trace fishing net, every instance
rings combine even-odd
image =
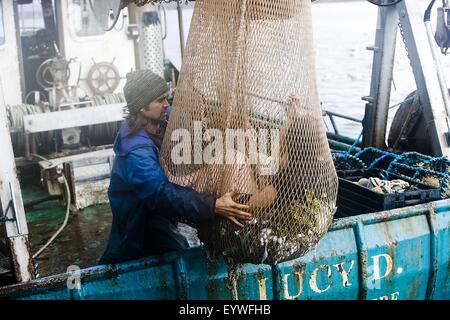
[[[254,218],[241,229],[228,220],[217,216],[198,228],[200,238],[210,253],[223,254],[226,259],[238,263],[276,263],[301,256],[314,247],[330,226],[335,208],[338,182],[324,128],[316,85],[312,35],[311,0],[244,0],[238,1],[198,0],[195,6],[178,85],[161,153],[162,166],[171,181],[193,188],[200,192],[219,197],[232,190],[238,193],[234,199],[239,203],[248,204]]]

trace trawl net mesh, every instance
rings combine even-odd
[[[181,73],[161,154],[162,164],[171,181],[193,188],[202,193],[219,196],[231,191],[239,193],[235,201],[249,205],[254,219],[240,229],[227,220],[218,217],[199,228],[199,237],[210,251],[221,254],[237,263],[266,263],[273,264],[300,256],[315,246],[327,230],[331,222],[336,200],[338,182],[324,130],[315,77],[310,0],[243,0],[239,1],[197,0],[195,6]]]

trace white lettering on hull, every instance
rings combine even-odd
[[[309,276],[305,274],[306,270],[302,270],[298,271],[298,268],[282,275],[281,279],[280,298],[291,300],[300,298],[306,289],[304,285],[308,284],[311,291],[318,294],[322,294],[331,290],[336,286],[344,288],[348,288],[354,286],[350,280],[356,261],[352,260],[330,265],[325,264],[319,265],[313,270]],[[368,267],[368,276],[367,280],[369,289],[381,289],[381,279],[388,279],[393,272],[394,268],[394,260],[389,254],[379,254],[369,258],[368,261],[372,263]],[[267,300],[267,278],[258,279],[259,296],[261,300]],[[387,299],[396,300],[401,293],[395,292],[376,299]],[[403,272],[403,268],[397,267],[395,274],[399,275]]]

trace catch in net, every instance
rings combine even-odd
[[[338,181],[327,140],[316,86],[310,0],[242,0],[238,1],[198,0],[195,6],[178,85],[161,153],[162,164],[171,181],[193,188],[202,193],[219,196],[231,191],[236,192],[235,201],[249,205],[254,219],[240,229],[227,220],[218,217],[198,227],[200,238],[210,252],[222,254],[234,263],[264,263],[273,264],[301,256],[313,248],[328,229],[335,209]]]

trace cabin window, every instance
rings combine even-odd
[[[3,45],[5,42],[5,33],[4,29],[3,14],[3,7],[2,0],[0,0],[0,45]]]
[[[28,37],[39,35],[43,33],[46,28],[49,33],[54,33],[56,28],[55,27],[56,24],[55,19],[54,4],[54,0],[34,0],[29,3],[19,4],[18,9],[19,19],[20,35]]]
[[[19,2],[18,9],[18,18],[23,58],[30,61],[39,57],[44,59],[55,55],[55,47],[58,43],[58,37],[55,16],[55,0],[34,0],[32,1],[25,1]],[[37,59],[33,61],[37,64]]]
[[[106,33],[102,27],[102,21],[99,20],[107,17],[106,15],[96,16],[92,9],[95,4],[95,2],[100,0],[72,0],[73,7],[74,26],[76,35],[81,37],[101,35]]]

